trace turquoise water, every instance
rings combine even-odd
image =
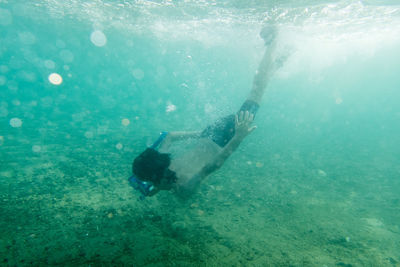
[[[0,0],[0,210],[0,265],[139,266],[398,266],[400,262],[400,105],[400,7],[396,1],[168,1],[12,1]],[[220,170],[208,177],[194,195],[185,202],[168,191],[140,202],[137,194],[128,184],[132,160],[164,130],[200,130],[216,119],[237,110],[249,92],[254,74],[265,48],[258,34],[263,24],[272,22],[277,25],[279,32],[276,57],[284,56],[288,59],[272,78],[255,121],[258,128],[241,145]]]

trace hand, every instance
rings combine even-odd
[[[236,113],[235,118],[235,137],[239,138],[243,138],[245,137],[257,128],[258,127],[254,126],[250,127],[250,126],[254,119],[254,114],[250,114],[249,111],[240,111],[239,116]]]

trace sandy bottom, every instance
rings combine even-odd
[[[0,204],[1,214],[0,265],[9,266],[38,265],[111,266],[133,265],[138,266],[400,266],[400,204],[399,187],[390,183],[390,172],[386,177],[375,165],[368,169],[360,163],[333,169],[316,169],[307,167],[301,159],[261,158],[253,162],[248,160],[248,156],[235,154],[223,168],[207,179],[196,194],[188,200],[179,199],[169,192],[164,192],[155,197],[140,202],[137,194],[128,184],[126,179],[130,169],[129,161],[121,163],[121,155],[116,153],[99,154],[93,156],[84,150],[65,153],[63,157],[55,157],[46,152],[22,155],[17,164],[12,151],[8,150],[7,158],[3,157],[0,173]]]

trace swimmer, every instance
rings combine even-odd
[[[251,92],[237,113],[221,118],[201,131],[195,132],[163,132],[155,143],[135,158],[132,165],[133,175],[128,179],[131,185],[142,193],[142,197],[154,195],[161,190],[173,190],[181,196],[189,196],[207,176],[220,168],[227,159],[238,147],[245,137],[256,129],[252,124],[269,80],[277,67],[273,60],[272,55],[276,48],[276,26],[265,26],[259,35],[264,39],[266,50],[255,75]],[[168,152],[171,144],[186,139],[196,139],[196,146],[183,154],[172,158]]]

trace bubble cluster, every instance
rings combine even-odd
[[[11,119],[10,119],[9,123],[11,127],[16,128],[17,128],[22,126],[22,120],[18,118],[13,118]]]
[[[121,122],[123,126],[128,126],[130,124],[130,120],[126,118],[122,119],[122,122]]]
[[[53,74],[50,74],[48,78],[50,82],[51,83],[55,85],[60,85],[63,81],[62,77],[60,77],[62,76],[56,73],[51,73]]]
[[[93,44],[99,47],[105,46],[107,42],[107,39],[103,32],[99,31],[100,30],[96,30],[91,33],[90,39]]]

